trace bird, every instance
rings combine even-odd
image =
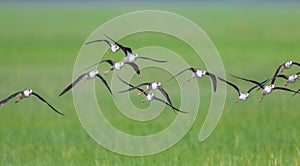
[[[298,93],[295,91],[287,88],[281,87],[276,87],[274,84],[274,78],[272,81],[270,85],[266,85],[253,80],[248,79],[232,75],[233,77],[249,82],[253,83],[259,86],[262,90],[262,95],[259,100],[260,103],[268,93],[269,94],[274,90],[281,90],[291,92]]]
[[[101,40],[95,40],[85,43],[86,45],[97,42],[105,42],[110,48],[109,54],[114,53],[120,50],[120,47],[117,45],[113,43],[112,44],[109,40],[103,39],[99,39]]]
[[[136,95],[140,95],[147,92],[151,90],[155,90],[158,89],[163,95],[167,100],[170,105],[172,105],[171,99],[170,98],[168,94],[164,89],[162,86],[161,82],[144,82],[146,83],[142,83],[136,86],[132,86],[131,88],[121,91],[117,92],[119,93],[122,93],[130,91],[138,88],[142,86],[146,86],[146,88],[141,91]]]
[[[104,62],[109,63],[111,66],[109,70],[104,71],[105,76],[106,75],[110,72],[114,70],[119,70],[126,64],[130,65],[135,71],[138,74],[140,74],[140,70],[138,66],[133,62],[116,62],[112,60],[101,60],[101,61],[86,68],[87,69],[88,69],[96,65],[100,64]]]
[[[300,72],[297,73],[292,75],[286,75],[280,74],[276,76],[277,77],[272,79],[280,78],[284,78],[286,81],[287,82],[283,85],[287,86],[290,82],[291,83],[297,82],[296,81],[298,78],[298,74],[299,76]]]
[[[109,37],[105,35],[109,40],[110,40],[122,50],[125,56],[124,62],[133,62],[138,59],[150,60],[151,61],[162,63],[166,63],[168,61],[164,60],[158,60],[146,57],[139,56],[137,53],[133,53],[132,49],[130,47],[126,47],[120,44]]]
[[[258,87],[258,85],[256,85],[250,88],[246,93],[242,93],[240,89],[239,90],[238,86],[220,77],[218,77],[219,80],[224,82],[231,86],[232,87],[236,90],[239,96],[238,99],[237,99],[233,102],[236,103],[240,101],[244,101],[248,99],[251,91]],[[260,83],[263,84],[269,80],[270,79],[267,79],[262,82]]]
[[[300,67],[300,63],[293,61],[288,61],[284,63],[279,66],[276,71],[274,77],[276,77],[279,72],[282,72],[286,69],[288,69],[292,67],[292,65],[296,65]]]
[[[93,79],[96,77],[98,77],[106,87],[112,95],[112,92],[109,86],[104,78],[100,75],[98,70],[93,70],[91,71],[90,71],[86,73],[82,74],[73,82],[64,89],[59,95],[60,96],[61,96],[67,92],[71,89],[82,80],[83,80],[82,83],[84,83],[88,80]]]
[[[20,96],[15,101],[15,103],[17,103],[23,99],[25,98],[29,98],[32,95],[36,97],[41,101],[47,104],[52,110],[61,115],[65,115],[64,114],[60,112],[51,105],[41,96],[37,93],[35,92],[31,89],[24,89],[26,90],[19,91],[12,94],[8,97],[4,99],[1,101],[0,102],[0,106],[4,105],[6,103],[10,100],[18,95]]]
[[[192,76],[186,79],[186,81],[190,81],[195,78],[200,78],[204,76],[205,75],[209,76],[211,79],[213,86],[214,92],[216,92],[217,86],[217,80],[215,75],[211,73],[204,70],[197,69],[193,67],[192,67],[185,69],[178,73],[174,76],[167,80],[167,82],[181,74],[186,71],[191,71],[193,72]]]
[[[151,101],[156,100],[165,104],[172,108],[175,112],[176,111],[183,113],[188,113],[183,111],[182,111],[176,108],[171,104],[157,97],[156,97],[154,93],[150,93],[144,92],[144,90],[138,87],[136,87],[129,83],[128,83],[122,79],[118,76],[119,80],[123,82],[123,83],[128,85],[133,88],[134,87],[136,88],[134,89],[137,89],[143,94],[147,97],[141,101],[143,102],[143,103],[147,101]]]

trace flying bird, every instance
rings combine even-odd
[[[251,91],[258,87],[258,85],[256,85],[250,88],[246,93],[242,93],[240,89],[239,90],[238,86],[222,78],[218,77],[219,80],[224,82],[231,86],[232,87],[236,90],[239,96],[238,99],[237,98],[234,102],[236,103],[240,101],[244,101],[248,99]],[[269,80],[269,79],[264,80],[266,81],[261,82],[261,84],[263,84]]]
[[[282,74],[275,76],[277,77],[272,79],[280,78],[284,78],[286,81],[285,85],[286,87],[289,83],[293,83],[296,82],[297,78],[298,80],[298,74],[299,76],[300,72],[297,73],[292,75],[282,75]]]
[[[146,88],[144,89],[139,93],[136,95],[140,95],[149,91],[158,89],[163,95],[167,100],[170,105],[172,105],[171,99],[170,98],[168,94],[164,89],[162,86],[161,82],[144,82],[146,83],[142,83],[136,86],[132,86],[131,88],[121,91],[117,92],[120,93],[122,93],[130,91],[141,87],[142,86],[146,86]]]
[[[118,77],[120,80],[121,81],[125,84],[126,84],[133,88],[138,90],[147,97],[143,100],[142,101],[143,103],[147,101],[151,101],[156,100],[165,104],[172,108],[175,112],[176,111],[183,113],[188,113],[183,111],[182,111],[176,108],[171,104],[170,103],[165,101],[161,99],[156,97],[154,93],[150,93],[144,92],[144,90],[138,87],[133,86],[132,84],[128,83],[122,79],[118,76]]]
[[[112,60],[103,60],[86,68],[87,69],[88,69],[96,65],[100,64],[104,62],[109,63],[111,66],[109,70],[105,71],[104,72],[105,76],[106,75],[110,72],[114,70],[119,70],[126,64],[130,65],[135,71],[138,74],[140,74],[140,71],[138,66],[133,62],[115,62]]]
[[[109,54],[114,53],[120,50],[120,47],[117,45],[113,43],[112,44],[109,40],[103,39],[99,39],[101,40],[95,40],[85,43],[86,45],[97,42],[105,42],[110,48]]]
[[[296,65],[300,67],[300,63],[292,61],[288,61],[284,63],[279,66],[276,71],[274,75],[275,78],[279,72],[283,72],[285,69],[289,69],[290,68],[294,65]]]
[[[202,70],[191,67],[191,68],[184,69],[184,70],[178,73],[174,76],[172,77],[168,80],[166,81],[169,81],[174,78],[186,71],[191,71],[193,72],[192,76],[186,79],[188,81],[189,81],[195,78],[200,78],[204,76],[205,75],[210,77],[213,85],[214,92],[216,92],[217,84],[217,80],[215,75],[209,72]]]
[[[27,89],[25,90],[16,92],[12,94],[8,97],[4,99],[1,101],[0,102],[0,106],[4,105],[6,103],[10,100],[18,95],[20,96],[15,101],[15,103],[17,103],[23,99],[25,98],[29,98],[32,95],[36,97],[41,101],[47,104],[52,110],[61,115],[65,115],[64,114],[55,109],[52,105],[51,105],[42,97],[31,89]]]
[[[290,92],[297,93],[296,91],[286,88],[282,87],[275,87],[274,82],[274,80],[272,80],[271,84],[267,86],[267,85],[261,83],[256,81],[244,78],[243,78],[236,76],[232,75],[233,77],[249,82],[253,83],[259,86],[262,90],[262,95],[259,100],[260,103],[268,93],[269,94],[274,90],[281,90]]]
[[[130,47],[126,47],[120,44],[109,37],[105,35],[109,40],[110,40],[122,50],[125,56],[125,62],[133,62],[138,59],[150,60],[151,61],[163,63],[164,63],[168,62],[164,60],[158,60],[146,57],[139,56],[137,53],[133,53],[131,48]]]
[[[82,80],[83,80],[82,83],[84,83],[88,80],[93,79],[96,77],[98,77],[106,87],[112,95],[112,92],[109,86],[104,78],[100,75],[98,70],[92,70],[92,71],[85,73],[81,75],[73,82],[62,91],[59,95],[60,96],[61,96],[67,92],[71,89]]]

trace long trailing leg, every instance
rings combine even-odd
[[[20,95],[15,102],[16,103],[17,103],[23,99],[22,95],[21,97]]]
[[[186,79],[186,81],[190,81],[195,77],[190,77]]]
[[[236,103],[237,103],[241,100],[237,99],[233,102]]]
[[[106,75],[112,71],[114,69],[110,69],[103,72],[105,75]]]
[[[287,82],[283,85],[288,86],[288,81],[285,81]]]
[[[283,72],[285,69],[283,65],[280,70],[280,72]]]
[[[86,83],[88,79],[89,78],[84,78],[81,83],[81,85]]]
[[[265,96],[265,94],[262,94],[262,95],[259,100],[260,103],[264,98]]]
[[[140,92],[137,94],[138,96],[147,92],[148,91],[150,90],[146,88],[147,89],[145,89],[141,92]]]

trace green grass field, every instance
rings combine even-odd
[[[226,103],[222,117],[217,127],[209,138],[203,142],[198,142],[198,135],[206,115],[209,104],[209,98],[210,94],[205,91],[210,82],[206,79],[201,80],[200,89],[206,93],[201,93],[201,105],[197,119],[188,134],[172,148],[158,154],[144,157],[132,157],[116,154],[104,148],[93,141],[83,129],[78,118],[74,107],[71,92],[61,98],[56,97],[61,91],[72,79],[73,66],[80,48],[89,35],[100,25],[113,18],[125,13],[146,8],[134,7],[128,7],[118,8],[110,6],[100,7],[44,7],[40,6],[30,7],[8,7],[1,7],[0,14],[1,25],[0,38],[0,66],[1,76],[0,99],[4,98],[12,92],[30,87],[37,91],[56,107],[67,115],[62,117],[52,112],[44,105],[32,98],[27,99],[15,105],[12,101],[0,107],[0,165],[300,165],[300,112],[299,96],[291,98],[289,93],[278,92],[266,97],[262,103],[258,103],[259,92],[251,96],[247,102],[233,103],[237,96],[233,89],[228,88]],[[271,77],[278,65],[287,60],[300,61],[300,24],[299,20],[300,12],[299,7],[222,7],[218,6],[194,7],[159,8],[177,13],[193,21],[203,28],[213,41],[221,56],[226,72],[259,80]],[[112,109],[108,104],[104,105],[106,109],[105,114],[114,125],[129,133],[144,134],[158,131],[170,123],[175,116],[171,110],[165,111],[155,124],[144,124],[137,128],[138,122],[131,122],[123,118],[117,111]],[[130,38],[122,40],[135,48],[159,41],[151,34],[139,34],[133,42]],[[179,42],[168,39],[162,39],[158,44],[171,49],[183,55],[191,53],[188,47],[181,47]],[[249,84],[227,77],[238,84],[244,89],[248,88]],[[299,89],[299,82],[289,86],[293,89]],[[299,72],[299,68],[294,68],[286,73]],[[140,40],[149,41],[138,45]],[[175,102],[180,98],[173,97]]]

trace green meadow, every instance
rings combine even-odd
[[[2,6],[0,12],[1,27],[0,34],[0,75],[1,79],[0,94],[1,100],[16,91],[31,88],[44,97],[60,111],[67,115],[62,116],[57,115],[44,104],[33,98],[26,99],[15,105],[13,100],[0,107],[0,165],[300,165],[300,106],[299,102],[300,96],[291,97],[290,93],[278,91],[266,96],[263,102],[259,103],[260,91],[254,92],[247,102],[233,103],[237,96],[236,91],[230,87],[227,88],[226,102],[221,119],[212,134],[203,142],[198,142],[198,135],[207,114],[211,93],[207,90],[211,86],[208,78],[197,79],[201,93],[201,104],[197,118],[192,127],[182,139],[172,147],[158,154],[140,157],[131,157],[114,153],[97,144],[86,132],[81,125],[76,113],[71,92],[59,98],[57,96],[72,80],[73,68],[79,51],[90,34],[103,23],[122,14],[134,11],[154,8],[138,7],[116,7],[112,5],[100,6],[70,7],[66,5],[62,7],[54,6],[49,7],[39,6],[29,6]],[[188,18],[200,26],[207,34],[215,45],[222,59],[227,75],[227,79],[237,84],[244,91],[253,85],[233,78],[227,74],[233,74],[257,80],[263,80],[271,77],[279,65],[288,60],[300,61],[300,12],[299,7],[263,7],[253,6],[249,7],[205,6],[189,6],[160,7],[155,9],[173,12]],[[125,132],[140,135],[158,132],[170,124],[176,115],[168,107],[159,118],[148,123],[133,122],[123,117],[116,108],[111,106],[112,102],[111,97],[97,79],[96,81],[101,98],[105,101],[101,107],[105,109],[104,114],[115,127]],[[154,33],[140,33],[121,40],[120,42],[136,49],[149,45],[156,45],[168,48],[183,56],[194,66],[204,69],[203,62],[195,59],[189,59],[183,55],[193,54],[189,47],[179,41],[163,35]],[[150,104],[141,104],[142,97],[136,97],[133,92],[130,97],[137,106],[145,108]],[[177,107],[180,100],[173,92],[172,88],[166,87]],[[114,55],[105,55],[106,58],[122,59],[122,52]],[[292,74],[300,71],[300,68],[294,67],[284,73]],[[300,83],[290,84],[289,88],[296,90],[300,88]],[[163,73],[155,78],[163,80],[171,75]],[[284,81],[279,80],[278,85],[283,87]],[[151,75],[145,71],[145,78]],[[140,81],[135,77],[136,84]],[[184,79],[188,74],[180,78]]]

